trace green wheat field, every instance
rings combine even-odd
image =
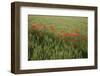
[[[38,15],[28,15],[28,60],[49,60],[66,59],[74,59],[87,58],[88,56],[88,18],[86,17],[82,17],[66,16],[54,16]]]

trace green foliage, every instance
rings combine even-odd
[[[87,18],[83,17],[61,17],[51,16],[53,17],[45,16],[34,16],[30,15],[28,19],[29,19],[28,22],[29,22],[28,27],[29,25],[28,30],[28,60],[45,60],[62,59],[69,59],[82,58],[86,58],[88,57],[87,50],[88,45],[87,44]],[[35,24],[33,23],[38,23],[42,25],[50,26],[53,23],[56,28],[56,33],[54,30],[53,33],[50,29],[46,28],[48,29],[42,29],[40,30],[36,29],[32,29],[32,24]],[[80,30],[78,33],[79,33],[79,36],[61,36],[58,34],[63,28],[65,32],[70,33],[77,32],[75,31]],[[82,38],[85,37],[86,39]]]

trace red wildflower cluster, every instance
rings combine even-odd
[[[36,28],[36,25],[34,24],[32,24],[32,29]]]
[[[41,24],[33,23],[32,25],[32,29],[35,30],[42,30],[46,28],[45,25]]]
[[[32,29],[35,30],[38,28],[37,24],[32,24]]]
[[[63,34],[66,38],[66,36],[71,36],[71,37],[75,36],[79,36],[79,34],[77,33],[65,33]]]
[[[66,38],[64,37],[76,37],[81,35],[77,32],[69,33],[65,32],[65,29],[63,29],[59,32],[57,34],[55,25],[51,25],[48,27],[42,24],[39,24],[35,23],[33,24],[32,25],[32,29],[35,30],[44,30],[50,28],[50,29],[55,35],[59,36],[62,40]],[[77,42],[77,40],[72,40],[72,42]],[[85,35],[83,38],[84,39],[86,39]],[[40,34],[41,36],[41,33]],[[65,41],[66,41],[66,40],[65,39]]]

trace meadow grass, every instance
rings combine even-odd
[[[87,36],[87,28],[88,30],[87,23],[88,25],[87,21],[87,17],[79,17],[63,16],[50,16],[34,15],[29,15],[28,18],[28,60],[46,60],[63,59],[70,59],[83,58],[87,58],[88,56],[88,52],[87,47],[88,49],[87,41],[88,43]]]

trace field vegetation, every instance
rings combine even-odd
[[[63,16],[50,16],[34,15],[29,15],[28,18],[28,60],[46,60],[63,59],[70,59],[83,58],[87,58],[88,56],[88,52],[87,48],[88,48],[87,32],[88,30],[87,25],[88,25],[87,21],[87,17],[79,17]]]

